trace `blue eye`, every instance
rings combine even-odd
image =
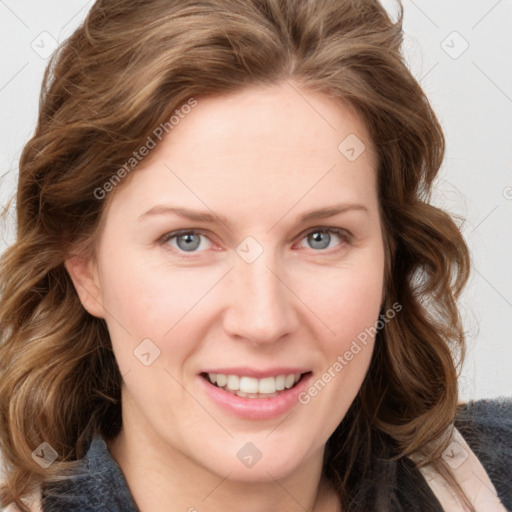
[[[168,234],[163,237],[162,242],[170,245],[175,249],[185,252],[198,252],[197,250],[201,243],[201,238],[208,239],[205,235],[197,231],[191,230],[186,231],[182,231]],[[171,241],[175,241],[175,244],[171,243]]]
[[[309,232],[302,240],[306,240],[310,247],[317,250],[323,250],[332,247],[330,244],[334,240],[338,239],[342,242],[346,243],[350,241],[349,233],[344,230],[336,228],[316,228]],[[339,241],[338,244],[334,244],[339,246]]]
[[[199,231],[192,229],[187,229],[165,234],[160,240],[161,244],[168,247],[180,256],[188,257],[187,253],[191,255],[195,253],[201,252],[212,247],[212,243],[207,235]],[[339,228],[317,227],[305,234],[300,241],[302,248],[310,248],[315,250],[315,252],[320,252],[333,247],[339,246],[343,246],[350,243],[352,235],[348,231]],[[205,248],[203,240],[207,240]],[[303,245],[305,240],[308,246]]]

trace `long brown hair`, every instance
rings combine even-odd
[[[436,467],[457,488],[440,455],[447,445],[445,433],[454,422],[457,403],[457,369],[464,356],[464,337],[456,301],[468,277],[469,253],[457,226],[447,213],[429,204],[429,195],[444,156],[444,133],[425,95],[401,56],[403,9],[401,3],[394,22],[377,0],[97,0],[82,25],[56,50],[45,72],[36,132],[25,146],[20,160],[17,196],[17,240],[2,256],[0,267],[0,448],[5,459],[6,479],[0,495],[4,505],[14,502],[26,512],[21,497],[40,485],[66,476],[84,455],[94,434],[113,440],[121,429],[120,377],[105,322],[85,312],[63,263],[75,246],[94,243],[106,204],[97,194],[152,134],[191,98],[237,91],[248,85],[274,84],[291,78],[307,89],[334,96],[354,107],[364,121],[378,154],[379,197],[387,251],[387,268],[384,311],[399,303],[403,310],[379,332],[369,372],[348,413],[327,443],[324,473],[336,487],[345,511],[389,510],[377,501],[378,489],[389,488],[391,475],[376,470],[380,461],[413,456]],[[44,440],[59,454],[56,462],[43,470],[30,455]]]

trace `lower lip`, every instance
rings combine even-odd
[[[201,376],[198,376],[204,387],[206,392],[213,401],[224,410],[240,418],[254,420],[264,420],[276,418],[291,411],[298,403],[298,397],[306,388],[311,377],[311,373],[303,376],[299,382],[292,388],[282,391],[278,396],[267,398],[253,398],[255,399],[241,397],[217,387]]]

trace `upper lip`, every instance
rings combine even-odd
[[[212,368],[203,370],[201,373],[221,374],[228,375],[247,376],[261,379],[267,377],[275,377],[279,375],[287,375],[299,373],[302,374],[312,371],[308,368],[302,367],[277,367],[264,369],[260,369],[247,367],[232,367],[228,368],[224,367],[225,368]]]

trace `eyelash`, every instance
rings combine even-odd
[[[171,247],[168,243],[171,240],[186,234],[192,234],[201,235],[207,238],[211,241],[207,234],[201,230],[197,229],[186,229],[165,234],[159,239],[159,243],[167,249],[185,259],[193,258],[196,253],[201,251],[192,251],[188,253],[178,248]],[[333,234],[337,235],[341,240],[339,245],[343,246],[352,243],[353,235],[345,229],[322,226],[318,226],[309,230],[302,235],[299,241],[301,241],[311,234],[319,232]],[[341,251],[342,247],[337,249],[338,250],[327,252],[327,249],[312,250],[319,253],[335,254]]]

